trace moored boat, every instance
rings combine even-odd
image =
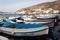
[[[35,24],[34,23],[36,24],[41,23],[39,24],[43,23],[41,24],[48,23],[49,23],[53,21],[53,19],[49,20],[41,20],[29,18],[24,19],[18,18],[17,17],[15,21],[12,20],[9,22],[14,23],[24,23],[29,24],[27,23],[31,24]]]
[[[25,23],[28,24],[28,23],[31,24],[44,24],[54,22],[54,20],[52,19],[48,20],[26,20]]]
[[[2,22],[3,24],[0,28],[2,32],[10,35],[19,36],[34,36],[41,35],[48,34],[49,27],[48,26],[44,26],[44,24],[40,24],[38,23],[37,25],[36,21],[34,24],[29,23],[31,24],[27,23],[29,24],[23,23],[16,23],[6,22]],[[35,25],[35,23],[36,23],[36,24]],[[7,26],[7,24],[8,24],[8,25]],[[33,34],[35,35],[32,35]]]
[[[30,28],[13,28],[1,27],[1,31],[4,33],[11,35],[18,36],[35,36],[48,34],[49,28],[50,27],[44,26],[40,26],[42,27]]]
[[[2,32],[10,35],[19,36],[34,36],[41,35],[48,34],[49,28],[46,24],[45,26],[46,23],[50,23],[54,21],[54,19],[43,20],[39,20],[36,18],[37,19],[33,19],[30,17],[23,18],[20,17],[16,18],[13,20],[8,21],[10,22],[4,23],[2,27],[0,27]],[[52,15],[52,17],[50,16],[48,17],[48,14],[46,17],[44,16],[39,17],[42,18],[50,18],[56,17]],[[12,21],[12,22],[11,23],[11,21]],[[13,22],[15,23],[12,23]],[[8,24],[10,25],[7,25]]]
[[[1,36],[0,35],[0,40],[10,40],[8,38]]]
[[[53,14],[49,14],[45,13],[46,14],[40,14],[40,16],[37,16],[37,19],[53,19],[57,16]]]
[[[36,21],[34,24],[29,23],[31,24],[27,23],[29,24],[23,23],[17,23],[5,22],[1,22],[3,25],[0,27],[1,31],[2,32],[10,35],[19,36],[35,36],[40,35],[48,34],[49,27],[48,26],[44,26],[44,24],[38,24],[40,23],[36,24],[35,25]],[[21,20],[21,19],[20,18],[20,20]],[[26,21],[26,20],[25,19],[25,21]],[[7,24],[8,24],[8,25],[7,26]],[[43,33],[44,34],[42,34],[42,33]],[[33,34],[35,35],[32,35]]]

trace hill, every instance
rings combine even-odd
[[[15,12],[27,11],[25,12],[31,12],[35,9],[41,9],[39,8],[44,9],[46,9],[51,8],[55,10],[59,10],[60,12],[60,0],[57,1],[49,2],[47,2],[43,3],[31,6],[31,7],[24,8],[20,10],[20,9]]]

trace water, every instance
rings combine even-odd
[[[8,17],[15,16],[13,17],[20,16],[19,14],[2,14],[4,13],[0,14],[0,18],[3,17]]]

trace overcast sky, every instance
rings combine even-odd
[[[41,3],[46,2],[55,1],[53,0],[0,0],[0,10],[3,11],[12,11],[13,12],[19,9],[20,9],[30,6]]]

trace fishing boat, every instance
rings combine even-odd
[[[17,24],[15,26],[17,27],[13,28],[3,27],[1,27],[1,31],[4,33],[11,35],[18,36],[35,36],[48,34],[49,28],[48,26],[44,26],[41,24],[37,25],[39,24],[34,25],[36,24]],[[18,26],[20,25],[20,27]]]
[[[48,34],[49,28],[49,27],[43,24],[39,23],[37,24],[36,22],[32,24],[33,23],[24,23],[26,22],[22,23],[19,23],[15,22],[17,23],[5,22],[1,22],[4,24],[0,27],[2,32],[10,35],[19,36],[34,36],[41,35]],[[19,20],[17,19],[22,20],[19,18],[16,19]],[[25,21],[27,21],[26,19]],[[22,21],[18,21],[20,22]],[[32,21],[31,20],[31,22],[32,22]],[[8,25],[7,26],[7,24],[8,24]]]
[[[53,14],[44,13],[46,14],[40,14],[40,16],[37,16],[37,19],[53,19],[57,16]]]
[[[52,20],[28,20],[24,22],[27,24],[45,24],[50,23],[55,21],[51,19]]]
[[[38,23],[43,24],[50,23],[54,21],[54,19],[46,19],[42,20],[44,19],[38,19],[40,20],[36,19],[28,18],[24,19],[20,18],[16,18],[15,22],[14,20],[10,20],[11,23],[18,23],[22,24],[20,23],[31,24],[40,24]]]
[[[10,17],[7,19],[13,20],[17,17]]]
[[[4,20],[0,22],[0,27],[4,26],[9,27],[7,26],[12,26],[13,24],[7,20],[6,19],[2,19]]]
[[[16,22],[19,23],[23,23],[24,21],[25,20],[20,17],[18,17],[17,19],[16,17]]]
[[[4,26],[1,27],[1,30],[3,33],[9,34],[9,35],[14,35],[14,36],[38,36],[38,35],[44,35],[44,34],[48,34],[48,31],[49,31],[49,26],[45,25],[46,23],[51,23],[53,20],[51,21],[51,20],[39,20],[35,18],[35,19],[32,19],[32,17],[24,17],[25,18],[17,17],[17,18],[15,18],[15,21],[12,20],[11,21],[9,21],[9,23],[8,22],[5,25],[3,24]],[[9,26],[6,26],[7,24],[10,24]],[[52,18],[52,17],[47,17],[47,18]],[[53,16],[54,18],[55,16]],[[14,24],[13,22],[15,22]],[[11,26],[12,23],[12,26]],[[42,18],[42,17],[41,17]],[[46,17],[45,17],[46,18]],[[12,22],[11,22],[12,21]]]
[[[1,36],[0,35],[0,40],[10,40],[8,38]]]

